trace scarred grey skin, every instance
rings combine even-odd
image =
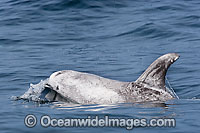
[[[124,103],[133,103],[142,102],[157,101],[164,102],[175,97],[170,94],[167,90],[165,86],[165,76],[167,71],[171,64],[173,64],[179,57],[179,55],[175,53],[170,53],[164,55],[160,57],[152,63],[140,77],[134,82],[123,82],[105,78],[92,74],[79,72],[70,70],[59,71],[52,74],[48,80],[48,82],[45,86],[45,88],[50,90],[45,97],[49,101],[62,101],[71,103],[88,104],[101,104]]]

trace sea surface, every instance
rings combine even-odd
[[[158,132],[181,133],[185,132],[196,133],[200,132],[200,0],[126,0],[0,0],[0,133],[11,133],[54,132],[86,132],[134,132],[153,133]],[[180,54],[180,59],[171,66],[167,74],[167,78],[170,84],[180,99],[171,100],[160,106],[153,106],[150,104],[133,104],[127,103],[123,104],[101,105],[67,105],[59,103],[42,103],[20,100],[14,100],[13,97],[22,95],[28,90],[30,83],[36,84],[43,80],[47,79],[53,72],[61,70],[73,70],[95,74],[107,78],[123,81],[135,81],[155,59],[164,54],[173,52]],[[87,116],[96,116],[103,117],[106,115],[116,118],[174,118],[176,121],[176,127],[171,128],[167,127],[136,127],[131,130],[121,127],[90,127],[84,128],[50,127],[44,128],[39,123],[39,118],[44,115],[48,115],[54,118],[87,118]],[[32,114],[36,116],[38,120],[37,126],[30,128],[25,126],[24,119],[27,114]]]

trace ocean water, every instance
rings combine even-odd
[[[115,132],[164,132],[177,133],[187,132],[200,133],[200,128],[200,51],[200,0],[166,0],[164,1],[154,0],[73,0],[1,0],[0,3],[0,104],[0,133],[27,132]],[[133,104],[97,105],[67,105],[59,103],[41,103],[29,102],[21,100],[16,101],[11,98],[14,96],[19,96],[28,90],[30,83],[36,84],[50,76],[53,72],[67,69],[90,73],[112,79],[123,81],[135,81],[155,59],[164,54],[174,52],[180,53],[180,59],[171,66],[167,74],[168,81],[180,99],[168,101],[164,105],[153,106],[150,104]],[[52,127],[44,128],[38,123],[34,128],[29,128],[25,126],[24,119],[27,114],[34,114],[38,119],[45,114],[55,118],[83,118],[96,115],[102,117],[106,115],[118,118],[174,118],[176,121],[176,127],[171,128],[167,127],[138,127],[128,131],[124,128],[114,127],[106,127],[68,128]]]

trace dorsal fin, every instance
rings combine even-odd
[[[165,89],[165,76],[169,67],[170,67],[170,65],[174,63],[179,57],[179,55],[175,53],[168,53],[170,54],[166,54],[160,57],[151,64],[145,71],[136,81],[136,83],[141,83],[146,84],[152,87],[160,88],[161,89]]]

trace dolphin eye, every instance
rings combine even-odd
[[[56,90],[59,90],[59,87],[57,85]]]

